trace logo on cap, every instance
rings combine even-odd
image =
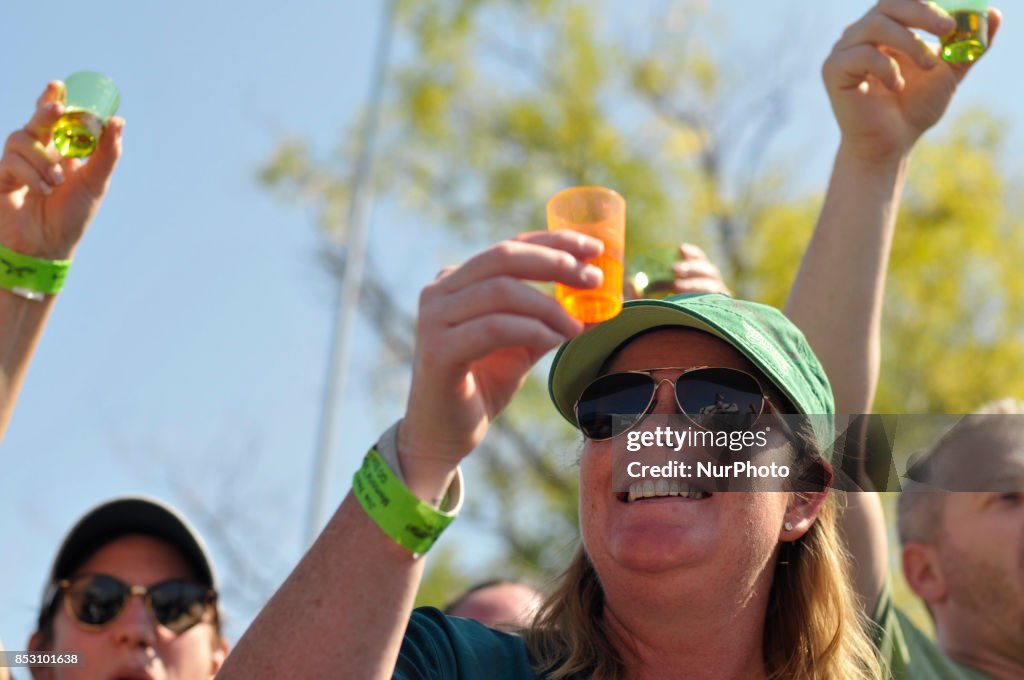
[[[750,343],[758,348],[765,354],[769,355],[777,370],[784,376],[788,376],[791,367],[789,361],[778,349],[775,344],[771,343],[760,330],[752,326],[745,320],[743,322],[745,338]]]

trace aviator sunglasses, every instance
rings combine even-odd
[[[663,381],[673,382],[666,378],[658,379],[652,374],[659,371],[676,370],[683,371],[674,381],[674,394],[679,411],[696,426],[710,431],[748,431],[766,410],[778,413],[756,378],[745,371],[731,368],[705,367],[689,368],[667,367],[607,374],[592,381],[583,391],[574,408],[578,425],[585,436],[594,441],[608,440],[634,427],[641,422],[654,405],[657,389]]]
[[[102,574],[89,574],[59,581],[57,595],[63,593],[67,612],[83,627],[94,630],[101,629],[115,620],[123,610],[130,597],[137,595],[143,597],[147,610],[155,621],[175,633],[182,633],[201,621],[209,607],[215,603],[217,595],[215,590],[184,579],[167,580],[149,587],[127,584],[111,576]]]

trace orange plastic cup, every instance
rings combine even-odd
[[[601,187],[574,187],[558,192],[547,204],[548,230],[572,230],[598,238],[604,243],[604,254],[587,262],[603,270],[603,284],[597,289],[578,289],[556,283],[556,298],[573,317],[584,323],[598,323],[614,317],[621,310],[623,302],[623,268],[625,240],[625,219],[626,203],[623,197],[613,190]]]

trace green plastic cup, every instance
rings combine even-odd
[[[110,118],[117,112],[120,102],[120,93],[111,79],[104,75],[93,71],[80,71],[69,76],[64,80],[66,88],[65,112],[54,126],[53,140],[58,152],[65,157],[78,158],[87,157],[93,152],[102,133]]]
[[[637,297],[651,299],[661,299],[676,294],[675,287],[675,275],[673,267],[679,256],[678,245],[670,243],[664,243],[660,247],[651,249],[638,256],[630,258],[629,269],[632,273],[629,279],[632,284],[633,292]]]
[[[989,0],[935,0],[936,5],[951,15],[957,23],[953,32],[942,38],[942,55],[945,60],[959,63],[976,61],[987,49],[989,44],[988,19]]]

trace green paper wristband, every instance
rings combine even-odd
[[[34,297],[30,294],[52,295],[60,292],[71,264],[72,260],[49,260],[23,255],[0,244],[0,287],[26,297]]]
[[[353,491],[364,510],[384,533],[417,556],[426,553],[440,535],[456,516],[455,512],[443,512],[422,501],[407,488],[373,447],[367,454],[361,467],[355,474],[353,480]]]

